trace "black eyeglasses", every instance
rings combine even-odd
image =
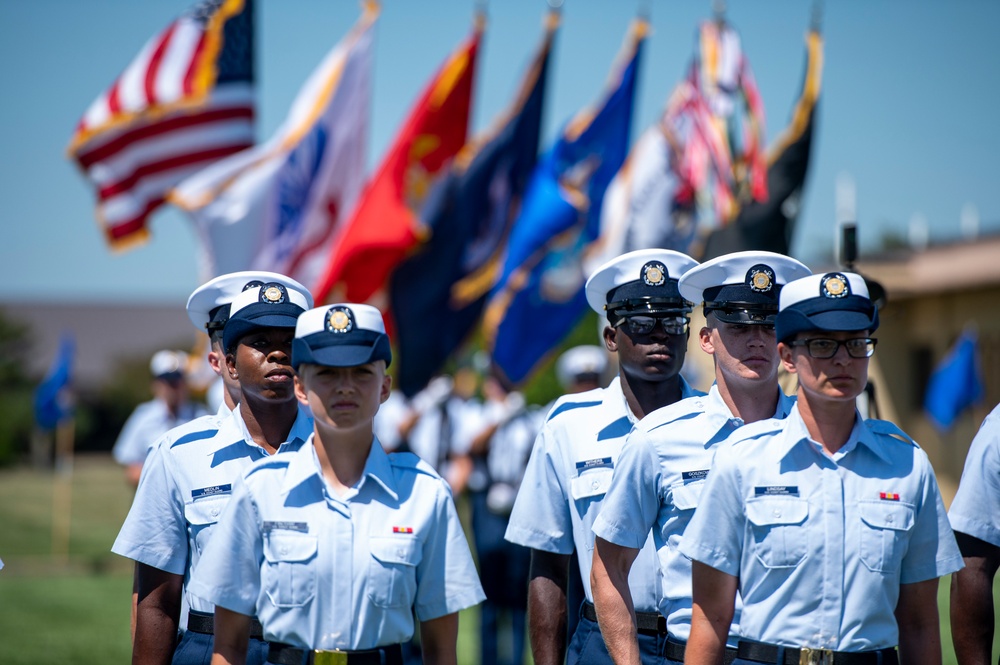
[[[686,334],[688,330],[689,320],[685,317],[670,316],[666,317],[659,317],[647,315],[633,315],[624,317],[613,325],[618,327],[625,323],[630,335],[643,335],[651,333],[658,322],[667,335],[679,335]]]
[[[838,340],[826,338],[817,338],[813,339],[797,340],[789,342],[789,346],[805,346],[811,358],[828,359],[836,355],[841,345],[845,347],[849,355],[854,358],[865,358],[873,355],[877,342],[877,338],[855,338],[844,340]]]

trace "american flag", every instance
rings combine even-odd
[[[93,102],[80,121],[68,151],[97,190],[97,216],[112,247],[121,248],[148,238],[146,219],[162,203],[171,188],[208,164],[253,145],[253,35],[252,0],[207,0],[194,7],[149,41],[114,83]]]

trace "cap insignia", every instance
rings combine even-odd
[[[284,287],[276,283],[269,283],[260,287],[260,301],[269,304],[279,304],[286,301],[286,295]]]
[[[248,282],[243,286],[242,291],[245,291],[249,289],[263,286],[265,284],[259,280],[253,280]]]
[[[850,294],[849,283],[844,275],[837,273],[830,273],[823,277],[821,283],[821,294],[826,297],[831,298],[841,298]]]
[[[333,308],[327,313],[326,322],[326,328],[329,332],[336,333],[349,333],[354,327],[354,321],[352,312],[346,307],[339,306]]]
[[[772,269],[765,265],[758,265],[751,268],[748,273],[747,280],[748,285],[754,292],[763,293],[769,292],[774,286],[774,273]]]
[[[666,268],[662,263],[653,261],[645,264],[642,269],[642,279],[645,284],[649,286],[659,286],[663,285],[666,279]]]

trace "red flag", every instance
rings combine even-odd
[[[317,283],[314,294],[317,303],[343,301],[360,303],[368,301],[383,289],[391,271],[419,241],[423,232],[417,214],[433,180],[441,173],[467,141],[475,61],[483,30],[483,21],[478,16],[473,33],[458,50],[454,52],[425,89],[396,138],[383,162],[367,185],[356,208],[334,243],[328,262]],[[384,308],[386,303],[375,303]]]
[[[147,239],[146,217],[162,204],[170,188],[208,164],[253,145],[253,33],[251,0],[205,0],[187,12],[149,42],[107,91],[94,100],[79,123],[68,152],[97,190],[97,214],[109,243],[117,248]]]

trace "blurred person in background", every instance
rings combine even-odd
[[[153,445],[163,434],[176,427],[208,413],[201,404],[189,401],[186,374],[188,355],[182,351],[160,350],[153,355],[150,362],[150,371],[153,378],[151,386],[153,399],[138,405],[126,421],[112,450],[113,458],[125,468],[125,479],[133,489],[138,486],[142,468],[146,458]]]

